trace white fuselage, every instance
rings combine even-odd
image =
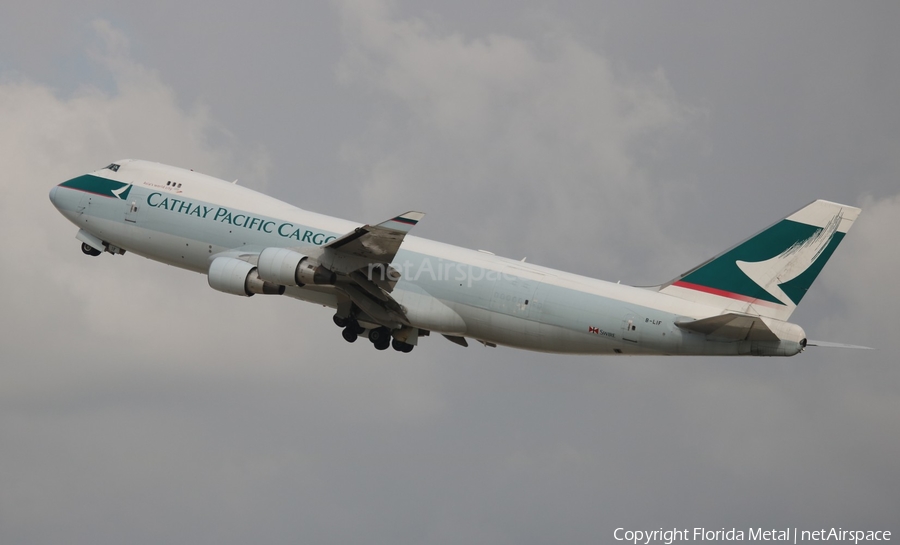
[[[407,235],[391,265],[403,275],[390,294],[404,309],[409,325],[419,330],[531,350],[562,353],[605,354],[792,355],[801,350],[802,329],[782,321],[769,324],[782,341],[717,341],[675,325],[678,321],[716,316],[722,309],[646,289],[612,283]],[[118,193],[58,186],[51,191],[51,200],[61,213],[88,235],[115,247],[181,268],[207,274],[213,257],[253,255],[268,247],[293,248],[306,253],[358,228],[361,224],[310,212],[241,186],[187,170],[141,161],[125,161],[118,171],[104,169],[90,175],[132,185]],[[287,287],[286,296],[339,308],[341,294],[334,286]]]

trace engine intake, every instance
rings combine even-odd
[[[258,268],[247,262],[239,259],[228,257],[220,257],[214,259],[210,265],[208,273],[208,282],[211,287],[216,290],[240,296],[251,296],[255,294],[283,294],[285,290],[284,286],[261,279],[258,273]]]
[[[302,286],[306,284],[327,285],[334,285],[336,281],[336,274],[322,265],[315,259],[289,249],[271,247],[263,250],[260,254],[258,260],[258,269],[260,278],[273,283],[289,286]]]

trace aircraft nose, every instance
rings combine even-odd
[[[52,187],[49,193],[49,198],[51,202],[58,211],[65,215],[70,212],[74,212],[82,196],[81,192],[73,191],[67,189],[64,184]]]

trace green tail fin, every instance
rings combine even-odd
[[[859,214],[861,209],[822,200],[818,200],[741,243],[662,286],[660,291],[680,298],[720,307],[725,310],[786,320],[802,299]]]

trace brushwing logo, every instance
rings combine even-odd
[[[123,200],[127,199],[133,184],[126,184],[117,189],[110,189],[111,193],[117,197],[118,199]]]
[[[780,254],[767,260],[757,262],[735,261],[736,265],[745,275],[771,295],[785,305],[795,306],[795,302],[782,290],[781,286],[800,276],[819,259],[834,237],[843,219],[843,210],[830,220],[824,228],[817,229],[809,238],[796,242]]]

